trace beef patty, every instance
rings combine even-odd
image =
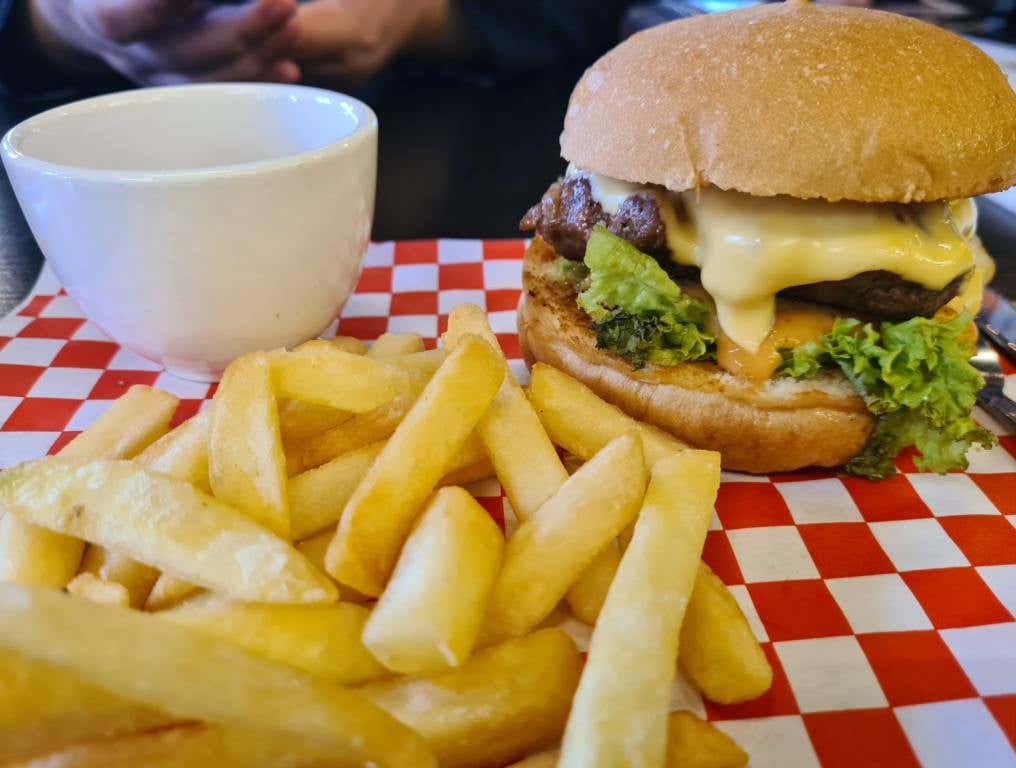
[[[582,260],[589,233],[595,224],[604,224],[610,232],[623,238],[642,251],[655,257],[672,272],[672,264],[657,201],[651,194],[636,194],[623,200],[615,214],[607,214],[593,197],[588,178],[569,177],[551,185],[541,200],[527,212],[520,223],[521,231],[534,231],[552,246],[559,255],[572,260]],[[863,316],[873,316],[893,320],[903,320],[916,316],[931,316],[957,294],[964,275],[959,276],[939,291],[928,289],[888,271],[879,270],[865,272],[845,280],[820,282],[786,289],[779,294],[790,298],[841,307]]]

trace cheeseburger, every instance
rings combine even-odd
[[[982,380],[968,362],[976,336],[971,321],[994,267],[977,240],[974,196],[1003,189],[1016,181],[1016,97],[1001,70],[973,44],[927,23],[879,11],[789,2],[676,21],[636,34],[587,69],[571,96],[560,144],[569,169],[522,218],[521,229],[536,233],[525,259],[519,330],[525,359],[562,368],[635,417],[658,425],[691,445],[721,451],[725,468],[758,473],[834,465],[871,478],[893,473],[896,455],[913,445],[918,469],[942,472],[965,467],[968,448],[994,441],[970,416]]]

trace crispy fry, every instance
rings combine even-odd
[[[278,397],[322,405],[352,413],[363,413],[392,400],[396,393],[388,367],[365,356],[347,353],[327,341],[315,340],[305,343],[289,352],[273,353],[271,357],[272,383]]]
[[[337,336],[329,340],[332,345],[341,350],[351,354],[362,355],[366,354],[368,348],[367,344],[363,340],[349,336]]]
[[[78,575],[90,574],[108,584],[115,584],[124,588],[128,597],[128,604],[132,607],[139,608],[143,606],[159,575],[157,570],[138,562],[121,552],[92,545],[87,548],[82,563],[82,573]]]
[[[112,548],[119,549],[135,559],[160,568],[237,599],[266,602],[327,602],[336,599],[335,587],[295,549],[243,515],[182,482],[147,470],[127,461],[89,461],[56,457],[19,465],[0,475],[0,505],[33,523]]]
[[[387,671],[365,647],[361,637],[370,612],[362,606],[349,603],[322,605],[274,605],[232,602],[214,594],[206,594],[192,598],[173,608],[159,613],[159,617],[185,625],[240,646],[255,654],[284,663],[338,683],[355,684],[387,675]]]
[[[483,635],[485,643],[523,635],[542,621],[562,598],[580,574],[625,525],[635,518],[645,490],[646,474],[640,442],[633,435],[625,435],[613,441],[588,462],[508,540],[502,568],[493,590]]]
[[[405,674],[425,674],[461,665],[470,655],[477,637],[500,561],[504,542],[501,532],[485,510],[463,488],[445,487],[435,494],[404,546],[392,576],[363,631],[363,643],[388,669]]]
[[[217,498],[239,510],[285,539],[290,536],[286,465],[280,437],[277,408],[272,388],[269,356],[264,353],[252,353],[236,359],[226,368],[215,396],[209,444],[209,478],[212,491]]]
[[[333,525],[310,537],[298,543],[296,547],[313,565],[323,573],[327,575],[325,568],[325,558],[328,547],[335,533],[335,526]],[[338,591],[340,602],[365,603],[371,599],[346,586],[333,581]]]
[[[384,441],[378,441],[340,456],[325,464],[292,477],[288,487],[292,537],[299,542],[336,523],[341,515],[342,510],[384,446]]]
[[[732,739],[712,725],[686,710],[671,712],[668,721],[668,738],[665,764],[666,768],[745,768],[748,763],[748,756]],[[534,755],[508,768],[557,768],[559,756],[557,749]]]
[[[392,401],[369,412],[358,414],[340,426],[309,438],[298,445],[300,458],[297,468],[305,469],[319,466],[335,458],[367,445],[390,437],[423,391],[432,375],[423,370],[404,369],[399,372],[399,392]]]
[[[116,582],[106,582],[91,573],[85,572],[79,574],[67,584],[66,589],[70,594],[102,604],[126,608],[130,606],[130,596],[126,587]]]
[[[630,431],[637,431],[642,438],[647,464],[651,467],[660,457],[688,447],[668,433],[648,424],[634,420],[618,408],[601,399],[581,382],[546,364],[538,363],[533,366],[528,396],[552,441],[580,458],[587,460],[611,440]]]
[[[165,432],[179,401],[171,394],[145,386],[134,385],[87,429],[61,450],[61,456],[87,458],[131,458]],[[32,585],[62,588],[73,578],[79,568],[84,548],[84,542],[34,525],[14,515],[4,514],[0,519],[0,581],[10,581]]]
[[[284,443],[289,444],[304,440],[316,434],[335,428],[352,418],[351,413],[325,405],[295,400],[283,400],[278,403],[279,423],[280,433]]]
[[[529,519],[567,480],[568,474],[533,408],[505,362],[506,374],[499,391],[478,425],[477,429],[491,459],[497,476],[504,488],[513,509],[521,521]],[[498,340],[491,330],[485,312],[475,305],[461,304],[452,309],[444,342],[451,350],[465,334],[479,335],[504,358]]]
[[[190,596],[203,590],[202,588],[190,582],[163,573],[160,574],[148,596],[144,605],[145,611],[159,611],[174,606]]]
[[[165,725],[175,721],[173,717],[128,701],[82,681],[65,670],[13,651],[0,649],[0,679],[3,683],[0,699],[0,761],[59,748],[79,741],[107,737]]]
[[[706,564],[701,563],[681,634],[679,661],[683,670],[707,698],[718,703],[731,704],[756,698],[766,692],[772,684],[773,672],[768,660],[753,633],[736,601],[724,584]]]
[[[668,735],[666,764],[668,768],[745,768],[748,763],[748,755],[731,738],[711,724],[689,711],[684,710],[671,713],[668,719]]]
[[[460,668],[418,679],[406,678],[370,683],[360,689],[366,697],[420,734],[436,754],[443,768],[491,768],[556,743],[562,732],[581,667],[581,660],[573,641],[558,629],[546,629],[477,653]]]
[[[185,481],[206,492],[210,492],[208,473],[208,446],[211,427],[211,408],[207,408],[193,416],[149,446],[134,458],[137,463],[151,470],[161,472]]]
[[[654,466],[631,543],[625,552],[593,632],[587,660],[573,704],[561,749],[560,768],[607,766],[664,766],[667,743],[667,719],[681,624],[694,584],[719,482],[721,457],[714,451],[685,451],[660,459]]]
[[[424,351],[424,344],[422,339],[419,335],[414,333],[400,334],[384,333],[376,339],[370,347],[366,356],[379,359],[387,358]]]
[[[9,584],[0,586],[0,646],[61,667],[117,695],[178,716],[268,733],[284,734],[334,749],[338,765],[359,766],[371,761],[380,766],[435,766],[432,755],[419,737],[358,694],[277,663],[256,657],[230,644],[148,614],[95,604],[52,591]]]
[[[338,529],[326,557],[327,570],[341,582],[370,597],[380,594],[394,566],[400,549],[425,500],[434,489],[493,398],[504,376],[505,368],[494,351],[483,340],[473,337],[461,342],[430,381],[424,391],[383,449],[342,513]]]
[[[571,613],[579,620],[591,625],[595,624],[621,560],[621,554],[615,540],[611,541],[582,572],[576,581],[569,589],[566,596]]]

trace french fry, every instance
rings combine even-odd
[[[329,340],[332,345],[341,350],[351,354],[362,355],[366,354],[368,347],[366,343],[362,340],[351,336],[337,336]]]
[[[384,333],[375,340],[367,352],[368,357],[380,359],[424,351],[424,344],[422,338],[416,333],[400,334]]]
[[[504,376],[505,368],[494,351],[479,338],[472,337],[461,342],[440,368],[382,450],[343,511],[336,534],[325,557],[328,570],[337,580],[368,596],[379,596],[394,566],[400,549],[425,500],[432,492],[493,398]]]
[[[111,605],[125,608],[130,607],[130,596],[128,590],[121,584],[114,582],[106,582],[91,573],[85,572],[79,574],[67,584],[66,588],[69,593],[78,597],[106,605]]]
[[[469,657],[480,629],[490,592],[500,564],[504,540],[496,524],[470,494],[458,487],[445,487],[435,494],[403,547],[394,572],[363,630],[363,643],[388,669],[405,674],[425,674],[459,666]]]
[[[286,664],[337,683],[354,684],[387,675],[387,671],[366,648],[360,637],[370,612],[362,606],[349,603],[322,605],[274,605],[232,602],[214,594],[204,594],[190,599],[175,607],[157,614],[161,618],[188,626],[244,648],[254,654]]]
[[[483,634],[484,643],[526,634],[551,612],[580,574],[636,515],[645,490],[647,474],[639,441],[634,435],[625,435],[611,442],[571,477],[554,496],[544,504],[530,520],[522,524],[507,543],[502,566],[492,594]]]
[[[568,474],[533,408],[505,362],[506,374],[499,391],[478,425],[477,429],[513,509],[521,521],[529,519],[567,480]],[[461,304],[451,310],[444,342],[452,350],[465,334],[479,335],[504,359],[500,346],[488,323],[486,312],[475,305]]]
[[[280,433],[284,443],[288,444],[304,440],[316,434],[338,427],[352,417],[351,413],[328,406],[296,400],[283,400],[278,403],[279,423]]]
[[[383,447],[385,441],[378,441],[340,456],[327,463],[290,478],[288,487],[292,535],[294,540],[301,541],[337,523],[346,504]],[[440,482],[444,485],[464,484],[491,476],[493,471],[482,443],[474,433],[465,442],[453,459],[446,475]]]
[[[107,737],[170,724],[178,719],[126,700],[88,683],[62,669],[10,650],[0,650],[0,679],[3,683],[0,699],[0,760],[6,767],[8,759],[58,748],[80,741]]]
[[[591,625],[595,624],[618,567],[621,561],[621,555],[616,541],[611,541],[582,572],[565,595],[571,612],[578,620]]]
[[[341,515],[342,510],[384,446],[384,441],[378,441],[340,456],[327,463],[290,478],[288,488],[292,535],[295,540],[300,541],[336,523]]]
[[[272,383],[278,397],[323,405],[353,414],[371,410],[391,400],[397,394],[388,367],[365,356],[347,353],[326,341],[317,340],[307,342],[288,352],[271,354]]]
[[[668,735],[666,764],[667,768],[745,768],[748,763],[748,755],[727,735],[708,722],[701,719],[689,711],[684,710],[671,713],[668,719]]]
[[[546,629],[477,653],[460,668],[422,678],[405,678],[369,683],[360,690],[366,697],[420,734],[435,753],[442,768],[491,768],[552,745],[560,738],[580,672],[581,660],[573,641],[559,629]]]
[[[327,602],[336,600],[335,586],[296,550],[242,514],[181,481],[149,471],[127,461],[90,461],[55,457],[18,465],[0,474],[0,506],[35,524],[122,551],[132,558],[170,572],[196,584],[215,589],[235,599],[263,602]]]
[[[586,664],[572,706],[561,749],[560,768],[608,766],[664,766],[667,746],[667,720],[681,625],[692,592],[720,478],[720,458],[717,452],[689,450],[662,458],[654,466],[631,543],[626,550],[593,632]]]
[[[60,452],[62,456],[86,458],[131,458],[165,432],[178,404],[178,399],[171,394],[145,386],[134,385],[87,429],[75,438]],[[82,541],[34,525],[14,515],[4,514],[0,519],[0,580],[56,588],[63,588],[78,572],[84,548]]]
[[[435,766],[435,761],[421,738],[356,693],[275,662],[259,658],[230,644],[148,614],[91,603],[48,590],[8,584],[0,586],[0,646],[65,669],[114,694],[176,716],[268,733],[283,734],[333,748],[337,765],[359,766],[371,762],[379,766]]]
[[[149,768],[331,768],[337,764],[332,750],[309,744],[304,740],[251,731],[190,723],[143,733],[137,733],[75,745],[51,754],[42,755],[9,765],[5,768],[109,768],[113,766],[128,768],[140,767]]]
[[[686,710],[670,713],[667,722],[668,737],[665,764],[666,768],[746,768],[749,757],[733,740],[714,726]],[[557,768],[559,756],[557,749],[534,755],[510,766],[509,768]]]
[[[637,430],[642,439],[647,464],[651,466],[659,459],[670,453],[686,449],[686,445],[669,434],[651,425],[632,419],[620,409],[603,400],[581,382],[546,364],[538,363],[533,366],[528,396],[552,442],[581,458],[587,460],[611,440],[622,434]]]
[[[143,608],[147,611],[160,611],[176,605],[195,593],[202,591],[201,587],[184,580],[164,573],[160,574],[146,600]]]
[[[686,674],[708,699],[717,703],[732,704],[757,698],[771,687],[773,676],[772,668],[735,599],[723,583],[705,563],[701,563],[681,633],[679,663]]]
[[[99,546],[90,546],[86,549],[82,564],[82,572],[79,576],[89,574],[107,584],[115,584],[124,588],[130,607],[139,608],[143,606],[159,575],[158,571],[131,558],[124,553]]]
[[[327,573],[325,569],[325,558],[328,547],[335,533],[334,525],[298,543],[296,547],[311,563],[323,573]],[[346,586],[333,582],[338,590],[340,601],[363,604],[371,599]]]
[[[215,396],[209,443],[209,480],[213,494],[220,500],[234,507],[283,538],[290,538],[286,462],[281,443],[276,402],[273,394],[269,356],[264,353],[252,353],[236,359],[226,368]],[[361,359],[350,354],[351,359]]]
[[[135,457],[134,461],[151,470],[160,472],[185,481],[206,492],[210,492],[208,473],[208,446],[211,428],[212,408],[207,408],[193,416],[153,443]]]
[[[298,444],[300,460],[296,468],[301,470],[319,466],[335,458],[367,445],[390,437],[423,391],[432,375],[425,370],[403,369],[399,378],[399,392],[392,401],[369,412],[358,414],[338,427],[313,436]]]

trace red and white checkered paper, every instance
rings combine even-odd
[[[765,697],[739,706],[706,704],[687,684],[675,684],[674,706],[691,709],[715,722],[751,753],[752,767],[765,768],[916,766],[956,768],[1016,766],[1016,437],[994,424],[1002,444],[972,456],[970,472],[942,476],[917,472],[908,457],[899,460],[901,474],[880,484],[820,471],[763,477],[725,474],[703,555],[739,601],[775,668],[775,684]],[[85,318],[46,269],[29,299],[0,325],[0,467],[54,452],[90,423],[132,383],[162,387],[182,398],[177,422],[194,413],[215,388],[175,378],[115,344]],[[464,301],[484,307],[516,374],[525,379],[516,333],[515,309],[521,282],[522,241],[443,240],[372,244],[359,285],[328,334],[338,333],[372,339],[384,332],[418,332],[432,347],[445,328],[449,309]],[[473,489],[496,518],[513,522],[495,481]],[[588,640],[589,629],[572,622],[568,627],[581,642]]]

